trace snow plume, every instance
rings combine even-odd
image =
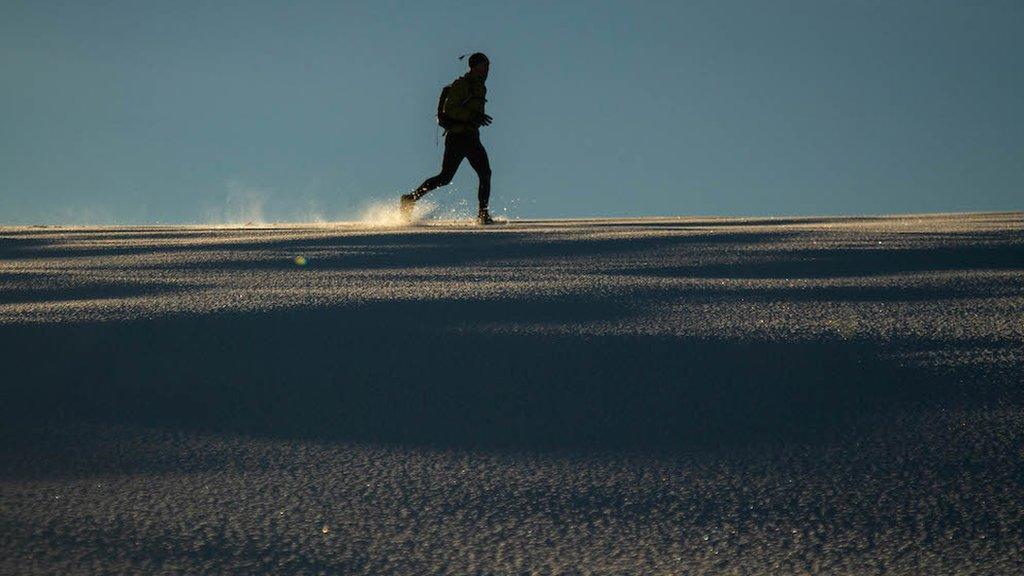
[[[452,186],[444,190],[442,207],[439,207],[438,211],[441,219],[454,221],[469,220],[475,217],[476,213],[476,197],[471,199],[461,193],[458,187]]]
[[[232,180],[227,183],[227,189],[222,206],[206,210],[206,221],[211,224],[248,225],[265,223],[264,208],[270,193],[266,191],[245,186],[236,180]]]
[[[373,227],[388,227],[404,225],[408,223],[401,217],[398,198],[375,202],[364,208],[359,218],[360,223]],[[438,207],[430,201],[422,200],[415,205],[411,222],[422,221]]]
[[[288,221],[300,223],[321,225],[329,223],[334,219],[333,215],[328,215],[321,202],[326,192],[319,177],[313,176],[294,193],[289,192],[286,196],[287,206],[282,207]],[[336,195],[341,191],[335,190],[331,195]]]
[[[304,206],[294,211],[292,217],[296,222],[315,224],[325,224],[330,221],[325,215],[318,201],[314,198],[308,198]]]

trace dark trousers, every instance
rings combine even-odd
[[[489,203],[491,170],[487,153],[480,140],[478,131],[463,133],[449,133],[445,135],[445,144],[441,173],[426,180],[411,194],[417,200],[435,188],[446,185],[450,183],[463,159],[466,158],[479,177],[478,200],[480,209],[486,209]]]

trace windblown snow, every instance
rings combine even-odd
[[[1024,214],[1006,213],[854,218],[671,218],[518,222],[485,228],[454,223],[391,227],[390,222],[214,227],[0,228],[0,417],[0,574],[1014,574],[1024,572]]]

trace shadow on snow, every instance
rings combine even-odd
[[[94,422],[261,435],[462,447],[656,449],[752,444],[797,438],[811,441],[842,433],[851,422],[910,403],[984,402],[990,399],[982,385],[967,392],[954,375],[928,375],[900,365],[875,342],[854,340],[770,341],[514,332],[510,326],[626,319],[653,305],[704,298],[862,300],[936,299],[964,295],[954,289],[824,288],[810,290],[672,291],[599,298],[575,296],[543,300],[390,302],[249,314],[237,313],[126,322],[11,325],[0,328],[0,345],[9,377],[1,390],[5,433],[18,437],[42,421],[60,425]],[[396,234],[216,245],[217,249],[291,252],[306,249],[363,249],[367,253],[314,259],[305,274],[324,268],[391,268],[454,265],[506,258],[543,263],[543,259],[694,248],[709,242],[749,243],[766,239],[758,234],[573,240],[513,241],[507,234],[448,233],[441,235]],[[1018,243],[1006,245],[907,249],[777,250],[769,262],[652,267],[649,260],[616,271],[623,274],[709,277],[812,278],[961,269],[1020,269],[1024,260]],[[117,286],[85,287],[88,294],[115,297]],[[220,261],[218,267],[260,266],[258,262]],[[18,301],[37,301],[35,294],[18,292]],[[927,347],[927,343],[907,342],[907,349]],[[1007,287],[996,284],[985,289],[998,293]]]
[[[22,367],[5,387],[4,414],[9,432],[42,420],[64,425],[87,422],[263,435],[459,447],[653,449],[752,444],[791,439],[815,440],[843,430],[851,421],[907,402],[938,401],[959,395],[954,377],[943,381],[899,366],[872,343],[852,341],[779,342],[708,340],[669,337],[520,334],[459,329],[463,320],[529,319],[546,315],[544,308],[518,310],[515,302],[398,302],[355,307],[245,315],[225,315],[117,323],[6,327],[2,333],[5,352]],[[598,311],[592,303],[563,302],[563,316],[628,314],[628,310]],[[981,391],[973,390],[972,399],[983,401]]]

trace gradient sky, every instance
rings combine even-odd
[[[494,169],[492,210],[516,217],[868,214],[907,212],[1018,210],[1024,208],[1024,2],[877,1],[739,2],[254,2],[35,2],[0,2],[0,222],[9,224],[194,222],[355,218],[377,201],[393,202],[440,168],[433,113],[440,88],[465,70],[457,55],[479,50],[491,56],[488,111],[496,120],[481,133]],[[453,183],[428,196],[456,213],[475,206],[476,177],[465,162]]]

